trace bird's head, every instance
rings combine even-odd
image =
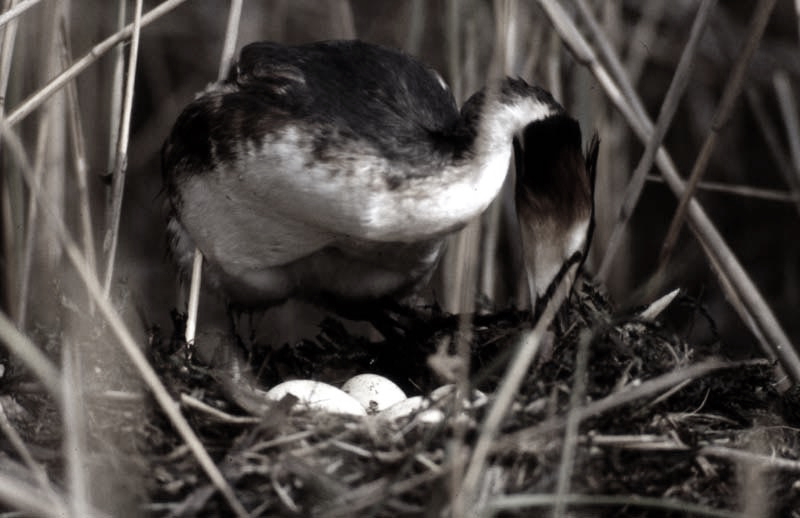
[[[596,163],[599,143],[596,136],[591,140],[585,155],[582,151],[581,131],[578,122],[561,113],[528,124],[514,139],[514,153],[516,172],[515,203],[520,227],[524,258],[533,307],[537,315],[565,276],[570,286],[578,269],[586,257],[593,232],[594,202],[593,198]]]

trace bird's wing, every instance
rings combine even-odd
[[[266,100],[273,106],[289,111],[294,120],[308,122],[340,132],[328,139],[332,145],[338,145],[341,139],[363,140],[388,159],[411,164],[426,162],[441,152],[442,136],[452,132],[460,120],[456,103],[447,85],[435,71],[402,52],[357,41],[320,42],[295,47],[266,42],[251,44],[242,49],[239,61],[230,78],[240,91],[252,93]]]
[[[452,95],[431,70],[401,53],[358,42],[332,42],[296,48],[269,43],[252,44],[243,49],[239,61],[226,82],[194,101],[180,116],[165,149],[165,170],[179,186],[181,177],[203,175],[208,189],[252,207],[263,207],[264,218],[272,214],[307,225],[328,234],[377,241],[413,241],[438,235],[466,223],[461,205],[452,214],[452,205],[469,204],[469,186],[453,186],[443,174],[451,157],[442,146],[443,136],[459,119]]]

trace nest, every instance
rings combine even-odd
[[[152,361],[175,398],[182,400],[191,425],[235,492],[235,496],[253,516],[446,516],[466,503],[476,516],[532,516],[559,506],[579,516],[737,516],[754,511],[777,516],[800,516],[799,456],[798,403],[791,390],[783,397],[775,390],[774,366],[764,360],[720,361],[715,341],[692,344],[662,321],[618,316],[594,287],[584,282],[561,310],[500,427],[477,485],[469,496],[458,492],[492,402],[476,408],[457,407],[452,400],[438,403],[448,418],[436,424],[409,417],[393,421],[333,414],[247,399],[248,382],[268,386],[282,378],[311,378],[336,384],[353,374],[368,371],[390,377],[411,394],[427,394],[444,380],[429,366],[432,357],[448,355],[446,344],[465,331],[456,317],[434,311],[407,323],[407,335],[376,343],[349,332],[340,321],[326,318],[316,339],[276,348],[254,345],[248,362],[256,376],[235,379],[228,365],[203,366],[185,357],[185,345],[153,328],[151,335]],[[229,507],[157,405],[142,405],[143,396],[101,398],[89,405],[91,466],[106,470],[106,487],[93,488],[96,494],[113,494],[113,514],[171,516],[228,515]],[[527,312],[482,310],[473,316],[469,334],[472,357],[470,379],[475,387],[492,395],[504,376],[506,362],[531,323]],[[17,414],[15,425],[29,443],[51,453],[51,473],[63,480],[53,405],[33,394],[17,396],[24,408],[39,410]],[[695,302],[685,297],[672,304],[699,316]]]

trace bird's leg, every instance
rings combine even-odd
[[[422,338],[430,334],[433,329],[441,329],[456,321],[452,315],[444,314],[436,304],[425,306],[415,305],[413,299],[401,300],[393,298],[387,298],[381,300],[370,322],[389,340],[390,336],[386,336],[386,332],[390,333],[395,330],[393,338],[407,339],[412,338]]]
[[[263,310],[252,310],[248,312],[248,324],[250,328],[249,333],[249,337],[251,348],[256,342],[257,334],[257,330],[266,312]]]
[[[242,311],[236,308],[232,305],[228,303],[226,310],[230,334],[233,336],[238,347],[245,352],[247,360],[248,362],[250,360],[251,352],[251,348],[242,338],[239,333]],[[249,342],[252,343],[252,338]]]
[[[374,308],[369,314],[366,319],[383,337],[387,341],[397,341],[406,339],[408,334],[408,327],[402,323],[389,312],[383,308]]]
[[[401,326],[389,315],[385,312],[381,304],[377,301],[369,304],[353,303],[338,301],[334,304],[328,303],[324,300],[320,302],[320,306],[330,308],[340,317],[349,320],[367,322],[371,324],[386,340],[402,338],[403,335]]]

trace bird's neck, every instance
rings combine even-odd
[[[488,157],[501,152],[509,156],[512,149],[512,141],[515,135],[522,131],[526,126],[537,121],[543,120],[558,113],[555,107],[550,104],[529,96],[508,98],[491,94],[482,109],[480,117],[477,123],[477,130],[473,144],[477,157]]]
[[[530,123],[547,118],[558,113],[554,106],[530,97],[507,98],[487,92],[479,94],[468,102],[462,111],[462,121],[470,140],[464,148],[466,151],[457,157],[442,179],[455,192],[467,191],[473,199],[471,205],[476,215],[484,210],[499,192],[506,178],[513,150],[512,142],[514,137]]]
[[[371,197],[371,207],[363,210],[379,228],[383,240],[412,241],[424,236],[440,235],[454,231],[481,214],[497,196],[506,178],[513,150],[512,141],[515,135],[531,123],[558,113],[558,105],[541,101],[531,95],[509,96],[507,91],[495,92],[480,92],[468,101],[462,110],[460,128],[446,139],[449,143],[444,166],[429,164],[430,174],[406,174],[403,181],[396,187],[383,190]]]

